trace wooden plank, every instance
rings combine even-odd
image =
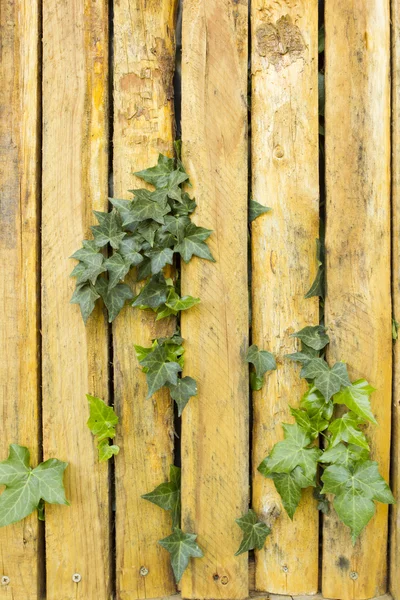
[[[193,217],[196,224],[213,230],[209,245],[217,263],[194,258],[188,265],[182,263],[182,292],[200,298],[202,304],[182,314],[182,329],[186,350],[185,372],[197,380],[199,393],[184,410],[182,424],[182,498],[184,531],[198,533],[198,541],[205,554],[204,558],[192,560],[182,580],[182,595],[186,598],[246,598],[248,594],[248,567],[246,554],[235,557],[242,535],[234,521],[246,511],[248,506],[248,371],[244,359],[248,347],[247,234],[247,1],[232,5],[229,0],[185,0],[183,7],[182,58],[182,130],[184,161],[194,187],[190,189],[199,204]]]
[[[0,407],[2,440],[0,461],[7,458],[9,444],[16,443],[30,447],[32,464],[37,464],[39,457],[39,342],[38,335],[39,313],[39,299],[38,242],[39,238],[38,211],[40,190],[38,176],[39,143],[38,58],[38,2],[33,0],[14,0],[1,3],[0,12],[0,82],[0,258],[2,269],[0,280],[1,313],[0,324]],[[20,523],[0,529],[0,551],[1,575],[9,578],[9,584],[0,586],[0,598],[23,598],[27,600],[36,600],[40,597],[43,574],[40,552],[41,546],[37,515],[35,514]]]
[[[107,145],[107,87],[108,71],[107,48],[107,4],[105,0],[95,0],[89,3],[83,0],[43,0],[43,194],[42,241],[43,418],[44,426],[43,441],[45,458],[55,456],[69,462],[66,478],[67,496],[71,503],[70,508],[50,507],[46,512],[47,598],[70,600],[93,598],[107,600],[111,594],[110,575],[108,465],[99,463],[93,438],[86,425],[88,410],[85,394],[91,393],[107,399],[108,379],[107,324],[101,309],[97,309],[85,328],[77,305],[68,304],[76,282],[68,276],[74,264],[68,258],[81,244],[82,239],[92,237],[88,226],[95,221],[91,210],[107,210],[108,174]],[[77,584],[72,579],[74,572],[81,575],[81,582]]]
[[[159,322],[155,327],[153,314],[127,307],[117,319],[113,328],[115,403],[121,419],[118,438],[121,444],[121,453],[116,464],[116,505],[117,592],[120,599],[151,598],[172,594],[176,591],[168,554],[157,542],[171,532],[170,515],[156,506],[141,499],[141,495],[152,490],[161,482],[168,479],[169,466],[173,461],[173,409],[167,390],[161,389],[149,401],[145,377],[135,358],[132,343],[149,347],[152,338],[173,334],[175,325],[173,320]],[[171,155],[174,132],[173,93],[172,81],[174,66],[176,0],[166,0],[145,3],[140,0],[120,0],[114,6],[114,196],[121,198],[133,198],[127,190],[144,186],[144,182],[134,177],[131,172],[146,168],[156,163],[159,152]],[[149,573],[145,577],[140,575],[140,567],[146,567]]]
[[[262,476],[256,469],[262,460],[283,437],[282,422],[292,422],[289,407],[299,402],[306,388],[305,381],[300,379],[298,365],[284,358],[285,354],[296,351],[297,343],[290,335],[305,326],[319,324],[318,298],[304,299],[316,273],[316,242],[319,220],[317,46],[318,18],[318,1],[303,0],[299,2],[266,4],[263,0],[258,0],[252,4],[252,165],[253,199],[272,208],[273,212],[255,220],[252,227],[252,342],[276,354],[278,369],[269,375],[262,390],[253,394],[253,508],[268,520],[275,513],[281,515],[273,523],[272,534],[262,550],[256,553],[256,590],[266,590],[279,594],[304,594],[318,592],[318,514],[311,490],[306,491],[292,521],[287,515],[272,481]],[[284,53],[279,48],[283,38],[286,45]]]
[[[372,409],[380,426],[370,426],[367,431],[373,459],[378,461],[381,473],[388,481],[389,469],[392,361],[390,274],[390,139],[389,32],[390,26],[389,1],[375,0],[365,3],[354,0],[333,0],[325,5],[326,46],[325,50],[326,70],[326,222],[327,278],[326,321],[331,339],[329,361],[343,360],[348,364],[351,379],[366,378],[377,390],[372,396]],[[333,510],[324,518],[322,592],[326,598],[357,599],[371,598],[386,593],[387,558],[388,506],[377,503],[376,515],[361,535],[355,546],[351,544],[349,529],[339,522]]]
[[[392,282],[393,316],[396,321],[400,323],[400,4],[398,0],[392,0],[391,6],[392,74],[392,219]],[[394,496],[398,500],[400,496],[400,340],[394,344],[394,371],[392,407],[392,454],[391,483]],[[400,600],[400,508],[399,503],[391,507],[390,554],[390,575],[389,588],[394,600]]]

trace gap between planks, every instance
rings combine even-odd
[[[289,595],[284,595],[270,594],[267,592],[261,592],[251,591],[248,600],[327,600],[319,593],[312,595],[299,595],[295,596]],[[175,594],[175,595],[154,599],[152,600],[183,600],[181,594]],[[372,600],[393,600],[391,594],[384,594],[384,595],[371,599]]]

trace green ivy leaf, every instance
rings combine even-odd
[[[115,445],[109,445],[108,440],[114,438],[116,433],[115,428],[119,420],[112,407],[107,405],[104,401],[97,397],[87,394],[86,396],[89,404],[90,412],[90,416],[87,422],[87,425],[93,435],[97,437],[97,445],[99,453],[99,460],[102,461],[108,460],[112,455],[116,455],[119,451],[119,447]]]
[[[156,346],[152,352],[148,354],[145,358],[141,360],[140,364],[147,369],[146,374],[148,389],[148,398],[150,398],[153,394],[167,383],[174,385],[177,385],[178,381],[177,375],[182,369],[178,362],[170,362],[168,355],[168,348],[164,346]]]
[[[281,496],[282,504],[288,515],[292,520],[301,498],[302,489],[315,485],[315,479],[306,479],[300,466],[296,467],[290,473],[271,473],[268,469],[268,459],[266,463],[261,463],[259,470],[264,476],[273,479],[276,489]]]
[[[191,222],[189,217],[187,215],[179,216],[166,215],[165,219],[165,223],[164,228],[169,232],[176,238],[178,243],[180,243],[183,241],[186,228]]]
[[[329,336],[325,333],[326,329],[319,325],[317,326],[309,326],[305,327],[301,330],[291,335],[291,337],[295,337],[301,340],[307,346],[316,350],[322,350],[329,342]]]
[[[103,300],[108,312],[109,322],[111,323],[118,315],[127,301],[131,300],[134,296],[132,291],[128,285],[124,284],[119,284],[110,289],[107,282],[104,278],[99,278],[96,284],[96,288]]]
[[[133,307],[145,306],[154,309],[156,309],[167,301],[168,287],[164,276],[162,273],[155,275],[154,274],[142,289],[132,304]]]
[[[272,209],[268,207],[262,205],[256,201],[252,200],[250,200],[249,205],[249,222],[253,221],[258,217],[263,214],[270,212]]]
[[[120,244],[119,249],[120,254],[123,258],[126,263],[129,263],[130,266],[137,266],[143,261],[143,257],[140,253],[140,245],[136,239],[132,236],[123,239]]]
[[[319,28],[318,33],[318,53],[320,53],[324,52],[325,46],[325,36],[324,25],[323,25]]]
[[[253,364],[255,368],[257,378],[262,378],[267,371],[274,370],[277,368],[275,359],[274,355],[270,352],[263,350],[259,350],[257,345],[253,344],[249,348],[247,352],[245,360],[249,363]]]
[[[176,527],[175,526],[173,534],[159,541],[159,544],[171,554],[171,563],[176,581],[178,583],[189,563],[190,557],[199,558],[203,557],[203,553],[199,546],[196,544],[197,535],[184,533],[180,528]]]
[[[335,404],[343,404],[356,414],[365,419],[376,424],[378,424],[372,412],[369,398],[371,394],[375,389],[364,379],[359,379],[343,389],[334,396],[333,400]]]
[[[94,286],[90,283],[77,285],[77,286],[71,298],[70,303],[75,304],[79,304],[83,320],[86,325],[88,319],[90,315],[94,309],[96,300],[100,297]],[[96,284],[97,285],[100,280],[98,280]]]
[[[186,377],[177,379],[177,385],[167,384],[170,391],[170,395],[175,401],[177,405],[178,409],[178,416],[180,417],[184,409],[190,398],[197,395],[197,386],[196,382],[192,377],[186,376]]]
[[[333,403],[331,400],[327,402],[322,394],[315,386],[311,385],[307,391],[303,396],[300,403],[300,407],[306,410],[310,418],[321,418],[329,421],[332,416],[333,412]]]
[[[314,349],[307,346],[302,342],[301,345],[301,351],[285,355],[285,357],[291,360],[298,362],[303,365],[305,365],[309,363],[311,359],[319,356],[319,351]]]
[[[236,557],[241,554],[257,548],[260,551],[263,547],[267,536],[271,533],[271,529],[264,523],[258,520],[256,513],[251,508],[248,513],[237,519],[235,521],[243,531],[243,538],[238,550],[235,554]]]
[[[103,212],[93,211],[98,220],[99,224],[98,226],[92,226],[91,231],[93,232],[95,244],[100,247],[110,244],[114,249],[118,249],[121,241],[126,236],[126,232],[122,231],[122,224],[119,215],[115,209],[110,212]]]
[[[264,381],[264,377],[258,377],[255,372],[250,372],[250,384],[252,391],[258,391],[262,389]]]
[[[109,278],[108,289],[114,288],[120,281],[124,279],[130,268],[130,263],[123,258],[117,251],[112,256],[105,261],[105,266],[108,272]]]
[[[314,358],[302,368],[301,377],[308,379],[313,379],[315,387],[322,393],[327,401],[344,386],[350,386],[351,384],[348,376],[346,363],[338,362],[330,369],[328,365],[322,358]]]
[[[340,443],[329,448],[324,451],[319,460],[320,463],[329,464],[338,463],[350,469],[350,471],[356,462],[368,460],[369,456],[369,450],[365,448],[352,444],[347,445],[341,442]]]
[[[334,464],[326,468],[322,476],[324,484],[322,492],[335,494],[334,507],[339,517],[351,530],[353,545],[362,530],[367,524],[375,513],[375,507],[374,500],[389,504],[394,503],[394,499],[389,487],[379,473],[378,464],[372,461],[365,461],[355,465],[353,472],[343,466]]]
[[[63,475],[68,463],[54,459],[50,459],[40,464],[33,470],[30,466],[30,454],[28,448],[13,443],[9,449],[9,457],[4,461],[0,462],[0,485],[6,485],[5,489],[0,496],[0,527],[14,523],[23,519],[40,506],[42,500],[49,503],[68,505],[63,485]]]
[[[194,211],[196,207],[196,203],[194,199],[190,198],[189,194],[182,192],[181,202],[175,202],[173,205],[173,212],[175,216],[184,216],[190,214]]]
[[[140,496],[144,499],[149,501],[166,510],[170,510],[172,518],[172,527],[179,527],[181,515],[181,469],[172,465],[170,467],[170,481],[163,483],[158,486],[151,492]]]
[[[191,296],[186,296],[180,297],[173,288],[169,292],[168,297],[165,305],[174,311],[178,312],[182,311],[187,310],[201,302],[199,298],[195,298]]]
[[[309,480],[314,480],[317,468],[317,463],[321,453],[319,449],[314,446],[310,448],[312,437],[297,424],[282,424],[285,439],[274,446],[269,456],[261,464],[258,468],[259,471],[264,473],[289,473],[298,466],[301,466],[304,476]]]
[[[330,443],[330,448],[342,441],[350,443],[369,450],[369,446],[365,436],[357,427],[364,422],[359,416],[351,412],[348,412],[341,417],[332,421],[328,428],[329,433],[331,434]]]
[[[319,239],[316,240],[317,248],[316,252],[317,254],[317,261],[318,267],[316,276],[314,281],[305,296],[306,299],[317,296],[323,298],[325,294],[324,293],[324,254],[323,247]]]
[[[167,264],[172,265],[173,263],[173,257],[174,251],[168,248],[159,248],[145,252],[146,256],[150,258],[151,264],[151,270],[152,274],[156,274],[160,273]]]
[[[186,226],[183,240],[175,246],[174,251],[180,254],[183,260],[187,263],[190,261],[193,256],[197,256],[201,258],[215,262],[215,261],[205,241],[211,234],[213,230],[209,230],[202,227],[197,227],[195,224],[191,223]]]
[[[70,257],[79,260],[79,262],[72,271],[71,277],[77,277],[77,284],[85,283],[89,281],[94,285],[99,274],[107,270],[104,264],[104,256],[99,252],[99,248],[93,242],[91,243],[86,240],[83,242],[84,246]]]
[[[159,154],[157,165],[135,173],[136,176],[158,188],[173,188],[188,180],[188,176],[183,169],[181,162],[178,169],[175,168],[175,160],[166,156]]]
[[[316,439],[319,435],[319,433],[325,430],[329,426],[329,421],[323,418],[322,415],[318,414],[312,417],[304,410],[294,408],[290,407],[291,414],[295,419],[297,424],[303,429],[310,435],[312,439]]]

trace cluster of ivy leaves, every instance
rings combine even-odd
[[[339,361],[330,368],[323,355],[329,339],[324,327],[320,325],[314,327],[308,326],[293,335],[301,341],[301,350],[287,357],[302,364],[301,376],[308,381],[308,389],[301,399],[299,408],[290,408],[296,423],[283,425],[284,440],[276,444],[257,469],[266,477],[273,479],[275,486],[281,497],[283,505],[291,519],[300,501],[302,490],[311,486],[317,488],[321,508],[326,508],[324,494],[334,494],[333,506],[341,521],[350,528],[353,543],[375,513],[375,501],[393,503],[394,499],[389,487],[379,473],[378,464],[370,459],[369,443],[362,428],[369,422],[377,424],[371,409],[370,396],[374,390],[365,379],[350,381],[345,363]],[[341,405],[349,409],[340,417],[334,418],[334,405]],[[322,451],[314,441],[321,435],[325,438],[325,447]],[[319,474],[323,485],[322,489],[318,491],[318,480]]]
[[[120,199],[109,199],[114,208],[109,212],[94,212],[99,224],[91,227],[93,240],[83,240],[83,246],[71,256],[78,261],[70,276],[76,277],[76,288],[70,302],[79,304],[85,324],[94,309],[96,301],[102,299],[108,312],[109,321],[113,322],[128,300],[135,307],[154,311],[157,315],[157,320],[174,315],[197,304],[201,300],[188,296],[181,297],[175,283],[164,275],[164,268],[168,265],[173,265],[176,255],[188,263],[193,256],[215,261],[206,242],[212,231],[196,225],[190,219],[197,204],[181,186],[191,184],[180,159],[180,145],[176,144],[177,158],[171,158],[160,154],[157,165],[134,174],[155,188],[151,190],[143,188],[129,190],[133,195],[132,200]],[[136,267],[136,281],[146,281],[139,293],[135,296],[130,286],[124,283],[124,278]]]

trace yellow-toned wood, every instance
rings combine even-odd
[[[326,321],[331,339],[328,359],[332,363],[340,359],[348,364],[351,379],[366,378],[376,389],[371,399],[378,426],[370,425],[367,431],[373,459],[378,461],[382,475],[388,480],[389,472],[392,343],[391,334],[390,261],[390,136],[389,35],[390,25],[389,4],[388,0],[372,0],[366,3],[355,0],[333,0],[325,4],[326,45],[325,49],[326,71],[326,224],[327,276]],[[376,514],[353,548],[348,528],[339,522],[333,510],[324,518],[322,592],[325,597],[346,600],[371,598],[386,593],[388,560],[387,551],[388,509],[387,505],[377,504]],[[357,573],[357,578],[350,578],[351,572]]]
[[[205,558],[192,560],[182,580],[182,597],[187,598],[246,598],[248,594],[248,574],[247,555],[234,556],[243,534],[234,521],[248,509],[248,370],[244,359],[248,344],[247,237],[247,1],[232,4],[229,0],[185,0],[183,7],[182,62],[183,101],[182,116],[183,159],[193,185],[189,191],[195,196],[198,206],[194,215],[194,222],[214,231],[208,242],[217,263],[194,258],[188,265],[182,263],[182,292],[202,299],[200,305],[182,314],[182,329],[186,350],[185,373],[195,378],[198,384],[198,395],[191,399],[183,413],[182,432],[182,489],[183,527],[186,532],[196,532]]]
[[[273,521],[272,532],[263,549],[256,553],[256,589],[281,594],[304,594],[318,592],[318,513],[311,489],[305,492],[292,522],[286,514],[272,480],[264,478],[256,469],[277,441],[283,439],[282,422],[292,422],[289,407],[298,404],[306,386],[300,378],[298,365],[283,357],[296,350],[297,342],[290,335],[307,325],[315,325],[319,323],[318,298],[304,299],[316,273],[316,243],[319,213],[318,146],[317,34],[318,28],[318,0],[303,0],[299,2],[266,3],[262,0],[256,0],[252,6],[252,164],[253,198],[262,204],[273,208],[272,212],[255,220],[252,227],[252,341],[262,348],[273,352],[276,356],[278,369],[267,376],[263,389],[253,394],[254,417],[253,428],[253,507],[260,516]]]
[[[136,359],[133,344],[150,346],[152,338],[173,334],[175,324],[173,320],[162,321],[155,325],[153,314],[126,306],[113,326],[115,402],[120,419],[118,437],[122,450],[116,464],[116,511],[117,590],[119,599],[153,598],[174,593],[175,586],[168,554],[157,542],[171,532],[170,514],[142,499],[141,495],[152,490],[163,481],[168,480],[169,466],[173,460],[173,410],[167,389],[162,389],[148,400],[146,379]],[[133,198],[127,190],[145,186],[144,182],[134,177],[131,173],[155,165],[159,152],[171,155],[174,131],[173,100],[173,75],[174,65],[176,0],[167,0],[146,2],[142,0],[118,0],[114,8],[114,196],[121,198]],[[148,575],[144,577],[140,575],[140,567],[148,568]]]
[[[16,443],[29,447],[33,466],[37,464],[39,456],[39,387],[38,383],[39,359],[38,244],[39,236],[38,211],[40,190],[38,184],[39,137],[40,131],[38,97],[38,3],[34,0],[14,0],[0,3],[0,37],[1,41],[0,84],[0,261],[1,265],[0,290],[0,403],[1,439],[0,460],[7,458],[9,444]],[[0,586],[0,598],[23,598],[27,600],[36,600],[40,597],[43,577],[43,559],[40,541],[41,536],[36,513],[21,523],[0,529],[0,576],[9,576],[10,584]]]
[[[392,0],[391,4],[392,40],[392,215],[393,219],[392,228],[392,261],[393,268],[392,275],[393,315],[396,321],[400,323],[400,4],[398,0]],[[390,583],[389,587],[394,600],[400,600],[400,508],[399,504],[400,494],[400,341],[398,340],[394,347],[394,374],[392,408],[393,413],[391,485],[395,497],[398,503],[391,507],[390,556]]]
[[[81,246],[81,240],[92,236],[88,227],[95,222],[92,210],[107,210],[107,97],[108,61],[107,7],[105,0],[43,0],[43,176],[42,261],[43,407],[43,441],[45,458],[55,456],[70,463],[66,473],[66,491],[71,507],[50,506],[46,510],[46,559],[48,600],[108,600],[110,596],[110,575],[108,465],[99,462],[93,437],[86,425],[88,409],[85,393],[91,393],[107,399],[107,325],[99,307],[84,326],[78,305],[68,304],[76,282],[68,276],[75,263],[67,258]],[[82,578],[80,583],[74,583],[71,576],[78,572]]]

